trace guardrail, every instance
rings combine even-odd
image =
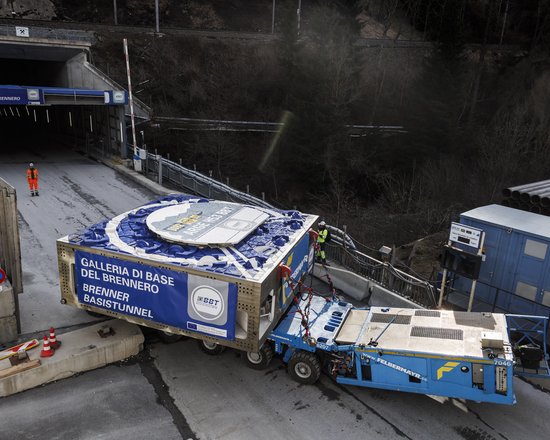
[[[272,205],[248,193],[242,192],[193,170],[191,170],[158,155],[147,153],[144,169],[146,175],[155,179],[159,184],[183,188],[196,194],[204,197],[228,201],[239,202],[251,205],[267,208],[274,208]]]
[[[363,277],[373,281],[379,285],[409,300],[427,308],[436,308],[437,304],[437,288],[429,282],[413,276],[401,270],[396,268],[388,262],[382,261],[372,257],[360,251],[355,248],[351,248],[347,245],[349,236],[336,238],[335,229],[330,226],[334,244],[330,243],[326,245],[327,258],[332,261],[336,262],[347,269]]]
[[[331,232],[332,240],[327,244],[326,249],[328,259],[359,275],[371,280],[389,290],[426,308],[435,308],[437,304],[437,289],[429,282],[413,276],[393,266],[387,262],[381,261],[359,250],[360,246],[348,235],[346,231],[333,226],[326,225]],[[142,160],[143,171],[146,176],[162,185],[190,192],[203,197],[241,203],[271,209],[276,208],[264,200],[246,192],[239,191],[210,177],[184,167],[159,155],[147,153],[146,159]],[[112,156],[106,147],[99,142],[95,142],[90,138],[85,142],[86,148],[86,154],[99,158]]]
[[[524,302],[529,313],[548,317],[550,320],[550,305],[543,304],[524,297],[514,292],[490,284],[477,279],[478,290],[482,285],[489,289],[489,291],[484,300],[479,295],[475,296],[472,311],[479,312],[505,313],[512,312],[505,305],[507,302],[506,298],[515,298]],[[468,300],[469,296],[469,292],[464,292],[456,290],[452,287],[452,280],[449,280],[446,292],[446,302],[460,306]]]
[[[354,272],[375,282],[393,292],[427,308],[434,308],[437,303],[436,288],[427,281],[415,277],[394,267],[390,264],[376,259],[358,250],[355,242],[344,230],[328,225],[332,238],[331,244],[327,244],[327,255],[329,259]],[[201,196],[216,199],[243,203],[269,209],[275,207],[267,202],[248,193],[239,191],[212,178],[173,162],[158,155],[147,153],[147,159],[143,161],[145,174],[155,179],[159,184],[181,188]]]

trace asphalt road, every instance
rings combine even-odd
[[[138,364],[125,366],[111,366],[5,398],[0,399],[0,412],[3,421],[0,431],[0,439],[35,440],[41,439],[55,440],[100,439],[125,440],[152,439],[175,440],[183,437],[174,423],[171,414],[162,404],[154,387],[143,374]]]
[[[208,356],[198,350],[194,340],[187,340],[171,345],[154,344],[151,348],[151,354],[178,407],[197,436],[202,439],[219,439],[228,440],[265,438],[272,439],[327,439],[334,438],[357,439],[444,439],[448,440],[537,439],[547,438],[550,431],[550,419],[543,414],[550,414],[550,395],[517,378],[514,382],[518,405],[506,406],[380,390],[341,386],[325,375],[315,386],[299,385],[289,378],[281,361],[275,359],[269,369],[262,371],[251,370],[245,366],[237,352],[229,350],[217,357]]]
[[[50,151],[46,153],[37,149],[0,154],[0,176],[16,188],[19,214],[24,291],[19,297],[20,302],[22,334],[32,333],[46,329],[53,325],[60,328],[90,321],[90,316],[70,307],[61,305],[58,278],[56,239],[75,232],[100,221],[140,205],[154,198],[153,193],[96,161],[69,150]],[[33,162],[39,171],[39,197],[30,197],[25,173],[29,162]]]
[[[514,381],[518,404],[508,407],[379,390],[339,386],[326,376],[315,386],[300,386],[289,378],[282,363],[276,359],[266,371],[249,370],[243,363],[238,352],[229,350],[216,357],[207,356],[198,350],[193,339],[166,346],[149,337],[146,352],[135,360],[84,374],[0,400],[0,439],[169,439],[176,438],[225,439],[396,439],[514,440],[547,438],[550,426],[550,395],[519,379]],[[51,324],[73,325],[91,320],[84,312],[59,304],[55,240],[61,236],[138,205],[154,197],[149,191],[137,187],[110,169],[75,153],[56,152],[45,155],[23,152],[0,157],[0,175],[17,187],[21,222],[25,293],[20,296],[22,320],[26,331],[47,329]],[[37,198],[28,197],[24,172],[29,160],[35,161],[40,171],[41,196]]]

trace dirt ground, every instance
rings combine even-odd
[[[443,245],[447,242],[448,236],[448,231],[443,231],[427,236],[416,241],[400,247],[397,250],[398,255],[401,262],[409,266],[413,275],[417,275],[424,279],[432,281],[436,279],[438,273],[441,269],[439,262],[439,258],[443,249]]]
[[[14,16],[18,18],[40,19],[49,20],[56,16],[54,4],[49,0],[0,0],[0,17],[10,17]]]

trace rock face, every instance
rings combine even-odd
[[[56,16],[54,4],[49,0],[0,0],[0,17],[10,17],[38,19],[50,20]]]

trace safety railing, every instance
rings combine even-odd
[[[332,261],[336,262],[347,269],[363,277],[371,280],[383,287],[417,304],[427,308],[435,308],[437,305],[437,290],[434,285],[427,281],[423,280],[396,268],[388,262],[382,261],[372,257],[354,248],[348,247],[341,238],[337,240],[333,238],[334,244],[328,244],[326,247],[327,258]],[[335,237],[334,228],[331,228],[331,234]]]
[[[514,368],[514,373],[519,376],[534,377],[550,377],[550,372],[547,338],[549,330],[549,318],[545,316],[537,316],[510,314],[506,314],[509,337],[515,354],[519,359]]]
[[[331,244],[327,244],[327,255],[329,259],[349,270],[373,281],[387,289],[422,306],[429,308],[435,307],[437,303],[436,288],[430,283],[396,268],[387,262],[380,261],[358,250],[359,245],[348,235],[346,231],[327,224],[332,236]],[[187,168],[157,154],[148,153],[142,163],[143,172],[151,179],[165,186],[190,192],[200,196],[220,200],[236,202],[271,209],[276,208],[264,200],[246,192],[239,191],[227,185],[201,173]],[[98,145],[89,148],[95,148],[97,154]]]
[[[181,165],[155,154],[147,153],[147,157],[144,168],[146,174],[156,180],[159,184],[184,189],[198,195],[219,200],[238,202],[266,208],[274,208],[271,204],[248,193],[239,191],[210,177],[204,175],[196,171],[186,168]]]
[[[490,284],[478,279],[477,282],[477,291],[484,289],[486,291],[482,297],[479,293],[474,296],[472,311],[479,312],[493,312],[502,313],[510,311],[509,304],[510,300],[520,301],[525,304],[524,309],[534,314],[548,317],[550,320],[550,306],[519,295],[516,293]],[[453,288],[454,277],[451,277],[448,281],[446,288],[446,302],[457,305],[461,307],[467,303],[470,293]]]

